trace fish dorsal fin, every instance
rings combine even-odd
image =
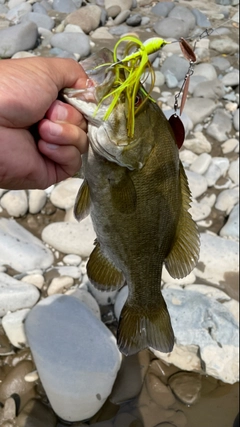
[[[82,220],[89,215],[90,211],[90,196],[89,187],[87,182],[84,178],[84,180],[78,192],[75,203],[74,208],[74,214],[77,220],[80,221]]]
[[[137,199],[136,190],[133,182],[131,178],[128,174],[125,174],[119,182],[109,181],[110,185],[110,189],[112,198],[112,202],[114,206],[119,212],[129,214],[135,212],[136,208]]]
[[[101,250],[99,243],[97,243],[96,246],[90,256],[89,260],[87,264],[87,272],[89,279],[94,286],[98,289],[104,291],[108,291],[120,289],[125,283],[125,279],[121,271],[115,267],[109,259],[105,255]]]
[[[174,243],[169,254],[168,255],[165,260],[165,265],[170,275],[174,278],[182,278],[189,274],[195,266],[199,256],[200,245],[198,229],[196,224],[193,220],[190,213],[188,211],[190,207],[191,199],[191,195],[186,174],[181,163],[180,164],[180,183],[182,198],[182,206],[179,220],[176,232]]]

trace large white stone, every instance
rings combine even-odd
[[[78,178],[70,178],[57,184],[51,193],[50,198],[51,202],[57,207],[63,209],[68,209],[72,207],[74,205],[77,194],[80,187],[83,181],[82,179]]]
[[[235,204],[239,201],[239,187],[235,187],[235,188],[223,190],[218,196],[215,204],[215,208],[222,211],[226,211],[227,214],[229,214],[233,208]]]
[[[239,380],[239,333],[238,324],[230,309],[226,306],[220,303],[217,299],[224,301],[223,296],[223,292],[216,295],[213,290],[209,290],[200,287],[201,292],[194,291],[194,285],[190,285],[183,289],[177,285],[173,285],[163,289],[162,293],[167,305],[171,319],[175,337],[175,344],[172,353],[163,353],[152,349],[155,355],[165,361],[167,364],[172,363],[181,369],[189,371],[198,371],[212,376],[225,382],[234,383]],[[128,296],[128,289],[127,286],[120,291],[116,300],[114,309],[117,318],[119,318],[122,308]],[[226,294],[226,299],[230,298]]]
[[[37,238],[14,220],[12,219],[0,218],[0,265],[6,264],[20,272],[25,272],[36,268],[43,269],[50,267],[54,259],[52,252]]]
[[[22,282],[4,273],[0,272],[0,318],[6,314],[10,311],[14,312],[20,309],[31,308],[38,301],[39,297],[39,292],[36,287],[30,284]]]
[[[239,262],[238,243],[209,233],[201,233],[201,241],[199,262],[194,270],[196,276],[205,280],[210,283],[218,285],[222,282],[222,283],[226,282],[228,273],[238,273],[239,269]]]
[[[91,220],[89,216],[79,223],[69,222],[58,222],[50,224],[43,229],[42,235],[42,239],[47,243],[56,249],[66,254],[76,254],[82,257],[88,257],[94,248],[94,241],[96,237]]]
[[[41,381],[55,412],[64,420],[73,422],[90,418],[99,410],[106,400],[110,393],[121,363],[121,355],[117,347],[115,338],[103,323],[97,319],[89,309],[74,296],[50,296],[43,300],[32,309],[25,322],[26,334]]]

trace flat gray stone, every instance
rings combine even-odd
[[[121,355],[117,347],[116,339],[106,326],[81,302],[76,298],[69,296],[62,296],[56,295],[44,299],[31,310],[25,322],[26,334],[41,381],[55,412],[64,420],[73,422],[83,420],[91,417],[99,410],[106,400],[110,393],[121,363]]]
[[[220,142],[223,142],[229,139],[229,134],[232,128],[232,121],[228,114],[222,109],[218,109],[215,113],[212,121],[208,127],[206,131],[207,134],[212,137],[216,140]]]
[[[208,98],[216,100],[221,99],[225,93],[224,87],[224,83],[220,80],[218,78],[210,81],[203,81],[196,85],[196,86],[193,92],[193,96],[195,97],[199,97]]]
[[[210,40],[210,48],[217,51],[218,53],[222,54],[231,55],[239,51],[239,45],[230,38],[231,37],[225,36],[217,36],[219,37],[214,37],[214,38]]]
[[[188,29],[188,30],[192,30],[195,26],[196,22],[196,19],[194,15],[191,11],[191,10],[186,7],[179,5],[177,5],[169,12],[168,17],[171,18],[175,18],[180,20],[183,21]]]
[[[161,71],[165,76],[170,73],[174,76],[175,76],[178,81],[181,81],[185,76],[189,66],[187,61],[184,59],[175,54],[174,54],[169,57],[167,57],[163,64],[161,68]]]
[[[151,12],[155,15],[158,16],[167,17],[169,13],[174,7],[174,3],[170,2],[160,2],[151,8]]]
[[[23,22],[22,23],[6,28],[0,31],[0,58],[9,58],[19,51],[32,49],[36,44],[38,35],[37,26],[34,22]]]

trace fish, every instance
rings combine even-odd
[[[157,103],[151,98],[145,99],[146,93],[140,87],[135,100],[136,110],[134,136],[128,135],[128,106],[123,92],[108,118],[104,119],[112,98],[104,96],[113,88],[115,76],[110,65],[113,59],[111,50],[104,48],[80,63],[90,79],[85,90],[67,89],[63,93],[64,100],[72,105],[84,115],[88,121],[89,150],[83,156],[83,165],[84,179],[77,196],[74,209],[76,218],[80,221],[90,214],[97,239],[87,264],[87,274],[90,281],[96,288],[104,291],[120,290],[126,283],[130,292],[120,314],[117,332],[117,343],[120,350],[124,355],[132,355],[146,348],[154,349],[165,353],[172,352],[175,340],[169,312],[161,291],[161,281],[163,264],[173,278],[182,278],[189,274],[195,266],[199,256],[199,235],[197,227],[189,212],[191,195],[186,174],[179,158],[179,152],[173,130]]]

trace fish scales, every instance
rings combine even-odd
[[[178,148],[171,127],[158,105],[149,98],[135,116],[135,130],[133,140],[127,136],[127,107],[122,96],[107,121],[102,118],[107,107],[101,104],[96,115],[97,93],[93,103],[85,100],[84,94],[77,98],[70,98],[66,91],[65,99],[81,111],[89,121],[89,150],[83,157],[84,181],[77,198],[75,208],[76,217],[80,220],[90,213],[97,238],[96,246],[87,264],[87,272],[92,283],[101,290],[120,289],[126,282],[130,292],[120,315],[117,337],[119,348],[126,355],[133,354],[147,347],[153,348],[164,352],[170,352],[174,344],[174,335],[169,314],[161,292],[161,276],[164,262],[170,274],[174,277],[183,277],[191,271],[197,260],[199,253],[199,239],[196,226],[189,213],[190,194],[185,173],[179,158]],[[145,96],[140,92],[139,97]],[[108,76],[107,81],[112,84]]]

